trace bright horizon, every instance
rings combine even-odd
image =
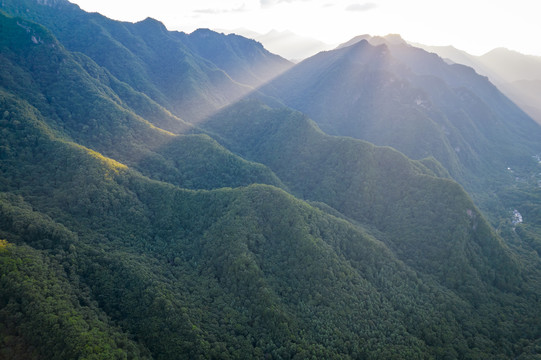
[[[192,1],[156,0],[147,2],[128,0],[69,0],[89,12],[97,12],[116,20],[135,22],[151,17],[163,22],[168,29],[190,33],[198,28],[218,29],[222,31],[243,28],[264,34],[272,30],[288,30],[299,35],[316,39],[334,45],[345,42],[358,35],[366,34],[375,35],[400,34],[405,40],[422,44],[442,46],[450,45],[474,55],[481,55],[495,48],[503,47],[526,54],[541,56],[541,43],[536,39],[541,33],[541,3],[530,0],[456,0],[452,2],[436,0],[413,0],[408,2],[397,0],[375,0],[371,1],[337,0],[333,2],[329,0],[202,0]]]

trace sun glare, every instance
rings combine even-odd
[[[499,0],[495,1],[481,0],[476,1],[462,0],[451,2],[420,0],[406,2],[397,0],[360,1],[292,0],[280,0],[182,1],[160,0],[134,3],[127,0],[71,0],[87,11],[96,11],[114,19],[129,21],[138,21],[150,16],[163,22],[171,30],[190,32],[198,28],[208,28],[221,30],[246,29],[263,34],[273,30],[287,30],[303,36],[317,39],[330,44],[346,42],[354,36],[363,34],[384,35],[391,33],[401,34],[406,40],[432,45],[451,45],[477,55],[498,47],[505,47],[529,54],[541,55],[541,44],[533,37],[541,33],[541,23],[538,19],[538,9],[535,1],[524,0],[508,1]]]

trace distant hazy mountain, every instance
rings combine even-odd
[[[495,49],[484,55],[479,57],[480,62],[490,71],[494,74],[494,82],[501,87],[504,92],[540,123],[541,123],[541,92],[539,91],[541,82],[541,57],[537,56],[526,55],[503,48]]]
[[[521,53],[504,48],[497,48],[479,57],[479,60],[489,69],[499,74],[505,81],[510,82],[529,79],[534,79],[541,80],[541,57],[521,54]]]
[[[254,39],[262,43],[268,50],[294,62],[297,62],[316,54],[318,52],[327,50],[332,48],[333,46],[313,38],[305,37],[296,34],[290,31],[281,31],[273,30],[265,34],[261,34],[245,29],[230,30],[233,32]]]
[[[367,34],[363,34],[365,35],[360,35],[355,37],[348,41],[339,45],[338,45],[336,49],[347,47],[355,44],[363,40],[367,41],[371,44],[375,46],[385,44],[395,45],[402,44],[406,44],[406,41],[402,39],[400,35],[396,34],[389,34],[385,36],[374,36]]]
[[[510,97],[516,101],[524,110],[540,123],[541,123],[541,79],[531,79],[533,80],[524,79],[522,80],[518,80],[511,82],[506,86],[502,90],[508,92]]]
[[[259,83],[292,65],[251,40],[200,29],[191,35],[168,31],[153,18],[132,25],[85,12],[65,0],[2,0],[0,16],[0,359],[421,359],[534,358],[540,355],[541,323],[541,187],[537,185],[541,154],[534,154],[540,129],[484,79],[465,66],[449,65],[435,55],[401,44],[372,46],[365,41],[313,57],[289,69],[265,88],[275,99],[240,81]],[[492,226],[471,197],[450,175],[464,182],[479,204],[496,193],[508,207]],[[354,138],[366,135],[415,155],[415,161],[395,149]],[[306,108],[331,135],[322,131],[306,114],[284,106],[283,102]],[[203,116],[196,125],[184,121],[178,114]]]
[[[541,81],[541,57],[521,54],[517,52],[502,48],[495,49],[481,56],[474,56],[453,47],[428,46],[420,44],[413,44],[428,51],[436,53],[442,57],[454,62],[472,67],[480,74],[486,76],[504,92],[509,97],[514,101],[535,120],[541,124],[541,93],[537,84]]]

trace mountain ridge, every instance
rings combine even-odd
[[[179,117],[189,122],[195,122],[205,117],[220,107],[239,99],[254,91],[253,87],[233,80],[225,71],[208,59],[203,59],[183,42],[184,36],[177,32],[170,32],[160,23],[150,18],[137,23],[117,22],[96,13],[88,14],[75,5],[63,7],[60,13],[55,12],[53,8],[42,5],[33,0],[20,1],[6,0],[2,3],[2,8],[8,12],[40,22],[49,28],[68,50],[83,53],[110,72],[118,79],[128,84],[137,91],[143,92],[152,99]],[[289,66],[286,61],[260,49],[260,45],[251,40],[235,38],[258,50],[267,64],[276,63],[276,71]],[[273,77],[273,72],[269,71],[263,78]],[[59,13],[63,18],[62,22],[56,21]]]
[[[265,34],[261,34],[247,29],[239,28],[240,29],[226,30],[217,30],[217,31],[236,34],[251,38],[260,42],[268,49],[273,52],[282,56],[295,63],[303,60],[319,52],[332,48],[332,45],[326,43],[315,39],[298,35],[290,31],[285,31],[271,30]]]
[[[541,64],[539,57],[521,54],[504,48],[496,49],[481,56],[474,56],[457,49],[451,48],[428,46],[420,44],[413,44],[435,53],[456,63],[460,63],[474,68],[479,73],[489,77],[491,81],[495,83],[501,91],[514,101],[535,120],[541,124],[541,113],[537,106],[538,100],[536,91],[528,88],[528,86],[522,86],[521,81],[535,81],[540,78]]]
[[[540,316],[539,256],[533,250],[536,240],[520,234],[536,235],[527,223],[493,229],[471,198],[432,155],[414,161],[395,149],[348,137],[327,135],[309,117],[259,93],[240,102],[212,107],[196,126],[176,113],[167,99],[153,98],[153,88],[159,93],[159,76],[121,81],[118,64],[95,61],[92,56],[71,50],[50,30],[31,19],[55,19],[46,7],[35,7],[26,18],[0,14],[0,27],[12,36],[0,37],[0,288],[0,357],[15,358],[277,358],[509,358],[539,354]],[[232,77],[212,61],[198,55],[152,19],[134,26],[79,11],[82,29],[104,30],[107,36],[96,34],[113,52],[100,59],[115,60],[112,54],[127,54],[128,66],[153,72],[162,60],[154,49],[169,44],[188,61],[170,64],[178,76],[186,75],[195,87],[180,87],[203,102],[223,96],[198,97],[217,83],[194,80],[214,73],[231,85]],[[421,91],[401,92],[396,83],[410,90],[409,79],[376,76],[385,68],[407,75],[410,70],[392,57],[388,46],[372,47],[366,43],[319,55],[327,64],[344,64],[353,69],[370,69],[369,77],[339,78],[337,83],[388,84],[394,102],[429,106]],[[530,205],[528,216],[537,212],[532,196],[517,184],[506,197]],[[223,35],[207,32],[225,47],[232,44]],[[474,90],[459,92],[478,105]],[[330,80],[344,67],[336,66],[327,73]],[[241,64],[258,74],[257,62]],[[58,19],[73,16],[55,9]],[[423,81],[444,82],[427,76]],[[65,28],[83,31],[72,24]]]
[[[416,160],[432,155],[472,194],[482,194],[484,186],[474,179],[494,177],[512,183],[506,172],[507,167],[527,166],[532,171],[535,166],[529,159],[539,151],[540,127],[514,104],[502,94],[487,79],[476,74],[472,69],[462,65],[449,65],[436,55],[402,44],[384,44],[374,47],[364,39],[354,45],[319,54],[302,62],[261,89],[268,94],[280,98],[286,105],[304,112],[317,122],[323,131],[336,135],[346,135],[370,141],[378,145],[390,145]]]

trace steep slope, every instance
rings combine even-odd
[[[94,304],[81,306],[78,300],[84,298],[84,290],[76,288],[69,281],[62,265],[53,260],[43,252],[24,245],[15,246],[2,240],[0,246],[0,272],[3,276],[0,281],[3,290],[0,294],[0,317],[3,325],[0,334],[1,347],[0,356],[5,359],[82,358],[91,358],[97,356],[104,358],[147,358],[134,341],[114,326]],[[66,234],[73,235],[62,227],[54,224]],[[44,220],[37,215],[33,220]],[[5,205],[4,198],[0,205]],[[44,224],[38,222],[37,227]]]
[[[0,326],[0,355],[12,358],[275,358],[375,359],[388,358],[507,358],[538,355],[541,330],[539,258],[511,251],[491,229],[465,193],[433,158],[413,162],[393,149],[377,147],[355,139],[327,136],[303,115],[286,109],[272,110],[253,102],[241,103],[205,122],[207,134],[176,135],[157,127],[182,121],[84,54],[69,52],[41,25],[1,14],[0,27],[8,36],[0,38]],[[67,3],[57,0],[40,3],[57,6]]]
[[[50,250],[55,256],[50,267],[60,267],[55,273],[69,272],[70,286],[65,291],[84,291],[72,306],[79,307],[81,301],[94,304],[94,308],[81,308],[86,313],[106,312],[107,322],[119,323],[123,331],[130,333],[155,357],[167,357],[175,353],[193,356],[208,356],[219,352],[234,357],[247,357],[274,352],[274,357],[296,351],[332,356],[342,353],[375,352],[384,342],[376,340],[373,348],[365,343],[381,336],[376,332],[351,327],[365,322],[347,320],[343,325],[336,322],[331,293],[352,308],[347,312],[366,319],[368,313],[358,307],[370,301],[370,311],[375,311],[372,322],[386,328],[391,325],[400,340],[385,350],[396,352],[403,346],[406,354],[427,350],[421,343],[414,347],[415,341],[394,318],[388,325],[381,321],[389,309],[379,300],[368,300],[378,293],[322,240],[343,241],[349,239],[371,255],[366,259],[381,259],[388,267],[392,257],[382,246],[344,223],[328,217],[276,190],[259,187],[244,190],[192,193],[149,181],[130,173],[127,168],[79,146],[57,140],[28,106],[9,97],[3,97],[10,107],[12,125],[5,128],[2,147],[13,150],[2,158],[2,191],[18,191],[19,197],[4,196],[2,200],[2,237],[21,246],[25,243],[44,251],[34,256],[46,256]],[[24,328],[31,325],[34,317],[28,313],[17,330],[23,339],[39,349],[64,334],[53,332],[37,339]],[[340,339],[350,338],[358,346],[340,350],[333,344],[337,326],[342,329]],[[38,310],[35,318],[57,316],[57,308]],[[18,301],[6,292],[3,307],[15,303],[24,306],[25,300]],[[37,274],[44,266],[26,272],[39,283],[45,282]],[[52,357],[67,350],[61,343],[49,350]],[[43,292],[37,287],[21,295],[23,299]],[[17,273],[9,267],[2,270],[14,280]],[[257,345],[234,334],[240,333],[257,340]],[[344,273],[345,278],[337,284],[332,275]],[[23,250],[15,250],[9,257],[25,256]],[[325,320],[314,330],[314,319]],[[40,307],[46,304],[44,299],[33,300]],[[76,328],[69,336],[80,336],[82,332]],[[7,285],[14,286],[13,280],[3,278]],[[30,200],[30,204],[22,202],[20,195]],[[210,304],[214,310],[201,313]],[[50,217],[58,220],[59,224],[51,223]],[[296,344],[292,349],[291,336]]]
[[[526,55],[504,48],[497,48],[479,57],[479,60],[482,64],[495,73],[499,74],[504,81],[511,82],[519,80],[532,79],[541,79],[541,56]]]
[[[380,145],[391,145],[409,156],[417,159],[433,155],[455,175],[460,171],[457,166],[458,159],[452,145],[460,146],[467,149],[466,141],[457,136],[453,145],[444,134],[444,129],[423,110],[424,102],[429,102],[424,93],[395,73],[403,71],[385,46],[373,47],[364,41],[353,46],[330,52],[321,53],[301,63],[281,77],[267,85],[263,90],[283,100],[285,104],[306,113],[318,123],[322,130],[330,134],[351,136],[364,139]],[[453,127],[447,126],[452,131]]]
[[[502,91],[514,101],[529,115],[541,125],[541,109],[539,95],[541,92],[541,79],[522,79],[524,80],[519,80],[506,84],[501,84]]]
[[[541,124],[541,110],[539,107],[539,83],[541,83],[541,61],[539,57],[531,56],[522,54],[505,49],[495,49],[481,56],[474,56],[452,47],[445,47],[431,46],[411,43],[415,46],[437,54],[443,58],[456,63],[466,65],[475,69],[477,73],[486,76],[507,96],[511,99],[536,121]]]
[[[433,46],[417,43],[409,42],[410,45],[427,51],[428,52],[436,54],[449,63],[453,63],[465,65],[475,69],[478,74],[486,76],[494,83],[499,83],[503,81],[502,77],[492,72],[479,61],[479,57],[470,54],[464,51],[451,46]]]
[[[351,46],[319,54],[302,62],[263,88],[262,91],[279,98],[287,105],[308,114],[326,133],[351,136],[381,145],[389,145],[415,159],[433,156],[470,192],[484,209],[494,208],[494,203],[487,205],[497,187],[503,184],[512,184],[513,178],[506,169],[532,167],[531,156],[540,153],[541,127],[504,96],[485,78],[479,76],[471,69],[461,65],[449,65],[434,54],[404,44],[372,46],[364,40]]]
[[[205,127],[223,137],[227,146],[245,157],[269,166],[295,194],[304,199],[322,202],[329,205],[355,221],[372,226],[382,233],[387,244],[396,252],[398,257],[417,270],[436,277],[451,288],[482,286],[477,280],[511,289],[519,280],[515,261],[506,247],[492,231],[465,192],[452,180],[439,178],[423,163],[409,160],[401,154],[389,148],[379,148],[365,142],[346,138],[331,137],[319,131],[303,115],[285,110],[272,110],[253,103],[245,103],[234,107],[205,123]],[[488,274],[494,271],[500,275],[495,279]]]
[[[160,179],[166,178],[178,185],[189,188],[209,188],[247,185],[254,182],[271,184],[280,186],[280,181],[267,169],[259,165],[250,163],[237,157],[221,147],[208,137],[176,136],[153,125],[145,119],[152,119],[154,124],[174,127],[179,131],[197,131],[142,94],[135,91],[126,84],[120,82],[84,55],[70,53],[44,28],[23,19],[0,15],[0,23],[7,36],[0,39],[2,66],[0,72],[1,86],[18,97],[27,101],[41,112],[50,126],[67,138],[135,168],[148,176]],[[9,121],[9,110],[2,120]],[[209,173],[214,173],[214,180],[210,181]],[[194,146],[187,150],[187,144]]]
[[[238,105],[210,120],[204,127],[215,132],[227,146],[248,158],[268,165],[297,196],[328,204],[354,222],[363,224],[387,244],[397,257],[420,273],[428,276],[479,308],[492,308],[504,298],[518,290],[515,285],[523,282],[526,275],[529,284],[536,287],[535,270],[528,270],[528,275],[523,274],[517,259],[492,230],[464,191],[452,181],[435,177],[424,164],[407,160],[404,156],[389,148],[378,148],[367,143],[351,139],[331,137],[320,132],[303,115],[281,110],[271,110],[252,103]],[[540,260],[534,257],[529,259],[535,264]]]
[[[541,100],[539,90],[541,82],[541,57],[523,54],[503,48],[499,48],[491,51],[477,58],[479,63],[488,71],[485,73],[497,85],[501,88],[503,92],[519,105],[541,125],[541,109],[539,105]]]
[[[194,53],[210,61],[224,71],[236,81],[245,84],[256,87],[279,75],[291,67],[293,64],[277,55],[272,54],[264,48],[261,44],[254,41],[235,34],[224,35],[207,29],[198,29],[190,34],[180,33],[176,34]]]
[[[0,237],[14,244],[1,254],[8,264],[23,261],[37,264],[30,268],[2,266],[3,288],[15,290],[2,293],[2,319],[10,319],[2,340],[17,355],[26,343],[48,358],[80,356],[89,352],[105,356],[111,352],[119,356],[165,358],[174,356],[234,358],[312,356],[328,358],[373,358],[442,356],[511,355],[528,351],[538,333],[538,314],[532,312],[530,295],[519,297],[511,292],[504,297],[482,280],[479,294],[467,290],[452,292],[432,276],[402,263],[386,246],[364,230],[327,214],[273,187],[257,185],[246,188],[193,192],[144,178],[123,165],[86,148],[56,137],[37,108],[2,92],[2,107],[10,113],[3,128],[0,182]],[[279,116],[287,133],[301,123]],[[24,271],[29,288],[15,287],[20,271]],[[55,319],[59,330],[51,331],[38,319]],[[53,297],[46,297],[48,284],[58,284]],[[414,173],[432,173],[425,167],[416,163]],[[528,295],[528,282],[516,283]],[[14,309],[22,309],[17,322],[13,322]],[[390,155],[400,163],[408,161],[400,155]],[[88,326],[101,328],[103,332],[87,332]],[[373,148],[372,152],[386,154],[389,150]],[[515,271],[513,266],[507,266],[506,274]],[[93,344],[92,351],[79,344]],[[488,331],[498,325],[502,332]],[[463,296],[469,292],[474,299]],[[511,350],[512,344],[522,344]]]
[[[229,51],[230,56],[225,58],[217,57],[211,44],[205,45],[201,41],[197,45],[189,41],[190,35],[167,31],[164,25],[153,19],[148,18],[136,24],[114,21],[96,13],[90,14],[83,11],[77,6],[66,1],[41,2],[36,0],[7,0],[2,3],[2,9],[8,13],[39,22],[49,28],[68,50],[83,53],[108,70],[118,79],[128,84],[136,90],[143,92],[151,98],[188,122],[194,122],[209,115],[221,106],[228,104],[254,90],[251,86],[241,84],[236,81],[245,80],[254,84],[275,76],[289,65],[287,61],[265,51],[259,44],[244,38],[231,39],[226,46],[225,35],[220,41]],[[245,61],[242,71],[236,67],[240,64],[230,62],[240,59]],[[232,71],[233,80],[224,70]],[[250,54],[260,55],[252,59]],[[222,65],[228,69],[220,69],[218,65]],[[197,33],[192,37],[200,37]],[[189,45],[196,51],[190,50]],[[245,76],[240,73],[251,74]]]

